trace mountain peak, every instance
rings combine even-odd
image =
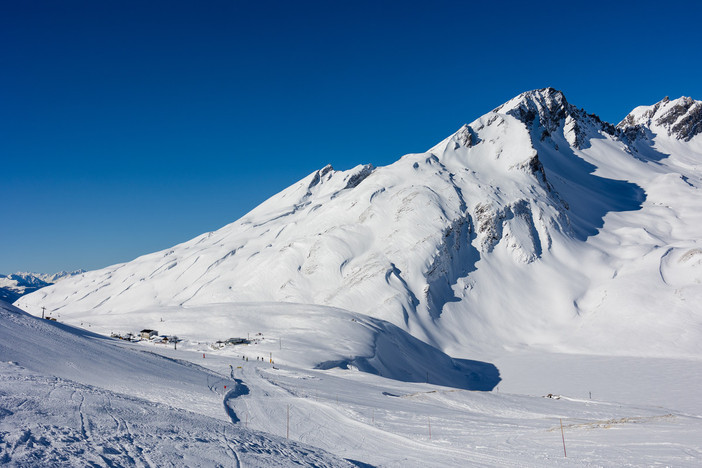
[[[565,102],[567,104],[564,94],[559,90],[552,87],[548,87],[544,88],[538,89],[523,92],[512,100],[517,100],[534,102],[547,103],[557,102],[560,104]]]
[[[495,109],[493,112],[510,114],[529,126],[538,118],[539,122],[552,132],[559,125],[560,121],[566,117],[571,111],[571,106],[567,101],[563,93],[551,87],[528,91],[521,94]]]
[[[667,96],[652,106],[638,106],[616,126],[628,134],[637,134],[644,127],[648,128],[657,133],[663,133],[680,140],[688,141],[702,132],[702,101],[697,101],[689,97],[682,97],[672,100]]]

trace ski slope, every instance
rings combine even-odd
[[[222,405],[225,385],[234,386],[235,382],[207,369],[178,360],[163,357],[78,329],[33,317],[11,306],[0,304],[0,463],[9,466],[289,466],[293,464],[321,466],[354,466],[322,451],[277,437],[253,432],[233,425]]]
[[[575,396],[566,395],[557,400],[542,397],[548,393],[525,394],[472,392],[418,383],[408,384],[379,378],[366,374],[337,371],[323,373],[294,368],[273,369],[263,363],[250,361],[233,374],[248,384],[248,394],[234,399],[230,404],[248,426],[278,435],[285,435],[288,404],[290,413],[290,438],[317,446],[348,459],[360,460],[375,466],[583,466],[614,466],[667,464],[671,466],[694,466],[700,462],[702,454],[698,436],[702,422],[699,418],[700,400],[690,392],[685,396],[695,398],[697,412],[692,414],[675,410],[674,401],[671,406],[639,405],[598,398],[591,400],[581,391]],[[561,419],[565,428],[568,458],[563,456],[560,429]],[[602,381],[597,381],[596,385],[608,385]],[[700,362],[693,369],[700,370]],[[550,380],[558,379],[551,373]]]
[[[0,459],[7,465],[182,466],[470,466],[611,466],[642,465],[697,466],[702,460],[702,399],[697,391],[702,382],[702,362],[671,359],[632,358],[542,354],[506,355],[496,361],[504,369],[503,381],[490,393],[420,382],[405,382],[358,370],[351,366],[324,370],[295,365],[305,344],[292,339],[278,353],[288,365],[264,359],[272,342],[206,350],[205,357],[196,344],[176,349],[147,342],[127,343],[32,317],[8,305],[0,308],[0,368]],[[37,343],[43,343],[55,350],[49,359]],[[568,457],[564,456],[560,428],[563,422]],[[179,392],[183,400],[172,399]]]

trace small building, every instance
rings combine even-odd
[[[226,344],[230,345],[247,344],[248,342],[248,340],[244,338],[228,338],[230,339],[226,340]]]
[[[130,332],[123,334],[112,332],[110,336],[114,338],[117,338],[122,340],[131,341],[137,341],[137,340],[134,335]]]
[[[153,337],[158,335],[158,331],[149,329],[145,329],[140,331],[140,335],[142,339],[150,339]]]

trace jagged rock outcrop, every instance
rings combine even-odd
[[[697,101],[688,97],[683,97],[673,100],[666,98],[651,106],[642,106],[637,108],[625,117],[617,126],[623,132],[632,140],[638,137],[645,137],[651,131],[655,132],[662,131],[669,136],[684,141],[689,141],[702,132],[702,101]]]

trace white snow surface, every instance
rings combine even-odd
[[[43,308],[63,321],[76,325],[90,315],[108,327],[114,315],[133,313],[133,326],[141,323],[136,311],[150,307],[192,307],[213,304],[249,302],[283,302],[331,306],[389,321],[414,336],[456,357],[470,358],[476,352],[527,346],[553,351],[650,356],[701,356],[702,324],[699,312],[702,240],[702,137],[651,133],[635,138],[568,103],[561,92],[549,88],[525,93],[464,127],[425,153],[409,154],[387,167],[360,166],[347,171],[335,171],[328,165],[274,196],[236,222],[182,244],[125,263],[71,277],[18,300],[15,304],[37,316]],[[657,104],[658,116],[683,101],[694,111],[700,102],[683,98]],[[644,125],[651,110],[636,109],[626,123]]]
[[[222,408],[223,398],[227,397],[226,386],[235,390],[237,383],[232,379],[187,362],[146,352],[133,345],[93,334],[87,331],[33,317],[0,301],[0,455],[0,464],[13,466],[288,466],[295,464],[306,466],[354,466],[323,451],[280,438],[250,431],[232,424],[230,414]]]
[[[249,346],[229,346],[214,351],[203,343],[188,343],[177,349],[145,342],[129,343],[31,316],[11,306],[0,304],[0,461],[9,466],[377,466],[389,467],[464,466],[698,466],[702,458],[699,434],[702,429],[702,398],[697,390],[702,383],[702,362],[693,360],[580,356],[536,353],[507,355],[497,359],[505,378],[493,392],[480,392],[419,382],[405,382],[359,371],[353,366],[323,370],[305,367],[306,353],[332,352],[336,344],[326,336],[303,339],[301,333],[275,337],[273,322],[284,322],[289,315],[278,305],[264,306],[271,320],[262,325]],[[299,315],[304,306],[291,306]],[[351,330],[336,324],[339,333]]]
[[[35,457],[55,457],[78,446],[71,464],[82,463],[94,444],[108,459],[89,458],[98,465],[178,465],[177,458],[147,459],[136,455],[165,449],[197,461],[203,445],[219,446],[200,461],[180,464],[232,465],[219,456],[241,457],[247,439],[276,449],[248,451],[254,465],[280,464],[382,466],[699,466],[702,461],[702,397],[702,317],[698,305],[702,296],[702,148],[700,102],[685,98],[636,109],[616,127],[568,103],[561,92],[549,88],[524,93],[457,131],[424,153],[409,154],[387,167],[359,166],[346,172],[324,167],[261,204],[238,221],[179,245],[117,265],[72,277],[21,298],[14,304],[36,316],[43,312],[85,332],[11,312],[25,325],[3,332],[0,360],[18,363],[5,365],[0,425],[4,460],[20,465]],[[100,417],[94,427],[109,424],[103,414],[84,413],[77,397],[66,399],[66,386],[89,386],[94,407],[119,406],[114,425],[119,432],[121,414],[143,404],[157,426],[145,440],[121,432],[125,456],[115,454],[109,440],[79,424],[40,423],[37,414],[69,412],[75,421]],[[219,434],[203,441],[190,442],[198,430],[158,440],[171,417],[169,411],[184,412]],[[177,348],[151,341],[128,343],[98,336],[139,331],[145,327],[181,339]],[[58,329],[97,346],[77,357],[48,338]],[[76,439],[53,452],[42,448],[39,433],[58,448],[64,428]],[[250,338],[249,345],[212,346],[231,337]],[[21,404],[12,387],[28,392],[31,405]],[[286,446],[292,439],[317,448]],[[562,450],[561,421],[569,456]],[[50,390],[58,378],[64,390]],[[55,362],[39,358],[55,354]]]

